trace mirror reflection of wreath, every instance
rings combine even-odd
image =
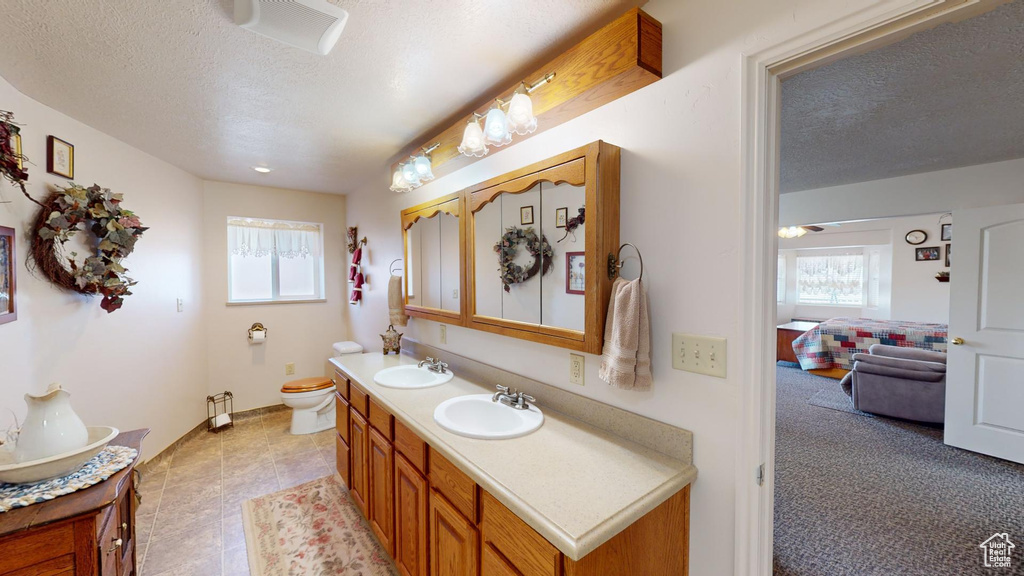
[[[49,280],[63,289],[89,295],[99,294],[103,296],[101,308],[110,313],[122,306],[124,297],[131,294],[130,287],[137,283],[126,275],[127,270],[121,260],[131,254],[139,237],[147,230],[134,213],[121,207],[122,196],[95,185],[87,188],[69,182],[68,187],[56,189],[45,201],[35,224],[31,254],[37,269]],[[74,251],[64,255],[63,245],[81,229],[89,230],[96,237],[94,252],[79,264]]]
[[[515,226],[510,226],[506,231],[499,242],[495,244],[494,251],[499,255],[500,275],[505,292],[510,292],[511,285],[524,282],[539,272],[543,275],[548,273],[552,266],[553,250],[543,235],[539,236],[532,227],[521,229]],[[513,263],[519,250],[519,244],[524,244],[526,249],[534,258],[529,268]]]

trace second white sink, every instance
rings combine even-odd
[[[409,364],[384,369],[374,374],[374,382],[385,387],[411,389],[424,388],[441,385],[450,381],[454,376],[450,370],[446,370],[444,374],[431,371],[426,368]]]
[[[493,402],[491,394],[474,394],[452,398],[438,405],[434,413],[434,420],[443,428],[458,435],[481,439],[503,439],[514,438],[526,435],[536,430],[543,424],[544,418],[543,413],[534,405],[522,411],[500,403]]]

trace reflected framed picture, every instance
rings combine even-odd
[[[521,218],[521,225],[530,225],[534,224],[534,208],[531,204],[530,206],[524,206],[520,208]]]
[[[585,294],[585,252],[582,251],[578,252],[566,252],[566,293],[571,294]]]
[[[952,223],[946,223],[941,225],[941,240],[947,242],[952,240]]]
[[[565,228],[567,221],[567,207],[562,207],[555,210],[555,226],[558,228]]]
[[[0,226],[0,325],[15,321],[17,318],[16,297],[16,261],[15,232],[13,228]]]
[[[915,257],[916,261],[938,261],[942,258],[940,247],[924,247],[915,249]]]
[[[950,267],[951,249],[951,244],[946,244],[945,247],[945,267]]]
[[[22,138],[19,132],[14,132],[11,136],[11,147],[18,159],[17,164],[18,168],[24,170],[24,163],[22,147]]]
[[[74,179],[74,145],[50,135],[47,141],[47,172],[70,179]]]

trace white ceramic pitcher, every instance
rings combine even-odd
[[[30,394],[24,396],[28,409],[26,419],[21,428],[15,447],[14,454],[16,461],[20,463],[49,457],[82,448],[88,443],[88,430],[83,422],[72,409],[70,403],[70,394],[61,388],[60,384],[54,383],[48,387],[47,393],[39,396]]]

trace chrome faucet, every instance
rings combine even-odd
[[[419,362],[417,366],[421,369],[425,364],[428,370],[434,372],[441,374],[447,373],[448,363],[443,362],[438,359],[428,357],[424,360]]]
[[[518,410],[526,410],[530,407],[527,401],[533,402],[537,401],[534,397],[515,390],[510,391],[509,387],[498,385],[496,387],[498,391],[492,396],[492,402],[498,402],[506,405]]]

